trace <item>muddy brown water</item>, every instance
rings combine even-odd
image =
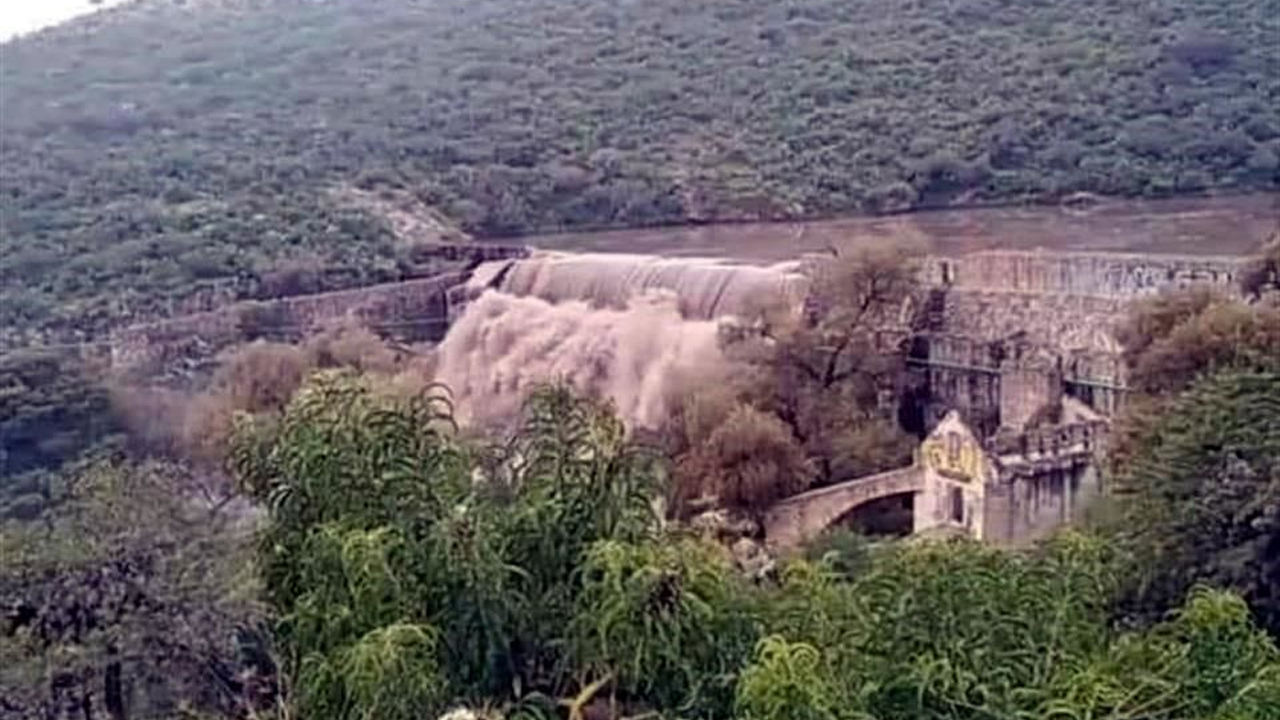
[[[537,248],[586,252],[619,252],[682,256],[716,256],[758,262],[778,261],[833,247],[888,238],[916,239],[937,253],[957,254],[993,248],[1129,252],[1199,255],[1233,255],[1249,253],[1280,226],[1280,193],[1223,197],[1128,201],[1104,200],[1087,209],[1040,206],[941,210],[882,217],[853,217],[814,221],[710,224],[593,232],[571,232],[525,237],[520,241]]]

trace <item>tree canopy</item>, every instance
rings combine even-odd
[[[1138,440],[1136,455],[1114,481],[1124,508],[1119,534],[1133,550],[1133,574],[1140,579],[1132,597],[1137,610],[1158,614],[1165,611],[1197,581],[1237,589],[1251,602],[1261,624],[1280,633],[1280,373],[1226,370],[1204,378],[1173,402]]]
[[[670,472],[658,454],[629,436],[611,406],[553,384],[534,391],[509,436],[477,438],[457,430],[448,390],[432,386],[412,395],[380,393],[378,376],[331,369],[315,373],[280,411],[237,415],[228,464],[250,502],[233,513],[197,502],[180,467],[143,464],[75,467],[67,498],[36,521],[0,526],[7,562],[0,575],[4,612],[0,635],[5,711],[28,718],[68,711],[133,719],[156,711],[226,717],[416,720],[466,705],[485,717],[582,719],[634,717],[757,720],[951,720],[1061,718],[1254,720],[1280,709],[1280,650],[1255,621],[1271,618],[1274,541],[1267,545],[1274,479],[1275,378],[1239,370],[1196,383],[1154,437],[1130,484],[1142,495],[1129,538],[1064,534],[1030,550],[1002,550],[967,541],[828,542],[811,560],[785,556],[776,572],[752,575],[736,569],[729,549],[663,517],[658,504]],[[1149,584],[1160,596],[1134,613],[1134,565],[1168,573]]]
[[[245,427],[236,465],[243,480],[271,509],[261,546],[268,594],[277,610],[285,671],[302,714],[339,718],[416,718],[461,702],[511,713],[566,713],[570,719],[629,716],[774,719],[815,718],[1235,718],[1258,717],[1280,702],[1280,657],[1273,641],[1253,625],[1247,604],[1228,592],[1195,588],[1175,614],[1137,634],[1115,630],[1110,612],[1124,585],[1113,547],[1101,539],[1067,535],[1031,552],[1013,553],[966,542],[901,544],[875,550],[856,570],[837,573],[833,560],[789,560],[777,581],[753,581],[733,569],[723,548],[660,523],[650,504],[662,475],[626,437],[611,410],[552,385],[531,395],[520,431],[481,460],[451,431],[444,399],[378,400],[352,375],[325,375],[312,382],[270,427]]]

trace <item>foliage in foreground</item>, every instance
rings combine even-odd
[[[1150,620],[1178,605],[1193,583],[1206,582],[1238,591],[1247,599],[1264,628],[1280,634],[1280,464],[1280,309],[1269,280],[1254,279],[1253,297],[1245,303],[1202,288],[1162,294],[1136,304],[1119,333],[1134,390],[1112,429],[1110,457],[1113,475],[1111,517],[1102,522],[1132,558],[1126,610]],[[1274,253],[1274,243],[1259,258],[1265,271],[1267,253]]]
[[[966,543],[895,544],[840,572],[826,562],[791,561],[777,583],[752,584],[735,573],[719,548],[663,530],[647,505],[662,473],[627,441],[611,411],[553,386],[532,395],[523,427],[510,444],[481,456],[452,433],[445,399],[379,400],[350,376],[329,375],[310,384],[270,428],[244,428],[237,465],[242,479],[268,506],[271,520],[260,544],[268,596],[277,612],[286,688],[302,717],[416,719],[458,703],[508,708],[515,714],[566,712],[572,718],[653,712],[662,717],[735,718],[748,720],[1041,718],[1230,719],[1265,717],[1280,704],[1280,658],[1274,643],[1253,624],[1245,602],[1230,593],[1196,588],[1179,611],[1144,632],[1117,632],[1109,614],[1119,586],[1111,551],[1099,540],[1068,535],[1030,553],[1014,554]]]

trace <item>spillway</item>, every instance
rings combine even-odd
[[[674,294],[680,313],[684,318],[706,320],[731,315],[745,315],[765,304],[778,301],[794,304],[803,296],[807,282],[799,261],[765,266],[736,263],[714,258],[673,258],[645,255],[594,253],[589,254],[539,253],[529,258],[485,263],[473,274],[472,289],[479,290],[488,287],[516,296],[537,297],[552,303],[583,301],[596,308],[625,308],[632,299],[649,292],[666,290]]]
[[[540,382],[562,378],[587,393],[611,398],[630,427],[656,427],[668,416],[672,403],[698,384],[726,381],[730,368],[718,344],[718,322],[780,301],[796,307],[807,285],[798,263],[764,266],[737,264],[715,259],[677,258],[637,255],[542,253],[529,258],[485,263],[474,271],[466,291],[472,297],[438,348],[437,378],[453,388],[463,422],[486,424],[512,417],[529,390]]]

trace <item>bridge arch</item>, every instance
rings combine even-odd
[[[764,525],[767,540],[776,547],[794,547],[814,537],[856,509],[873,501],[895,495],[924,492],[925,478],[922,467],[913,465],[882,473],[859,478],[835,485],[813,490],[782,500],[770,508],[765,514]]]

